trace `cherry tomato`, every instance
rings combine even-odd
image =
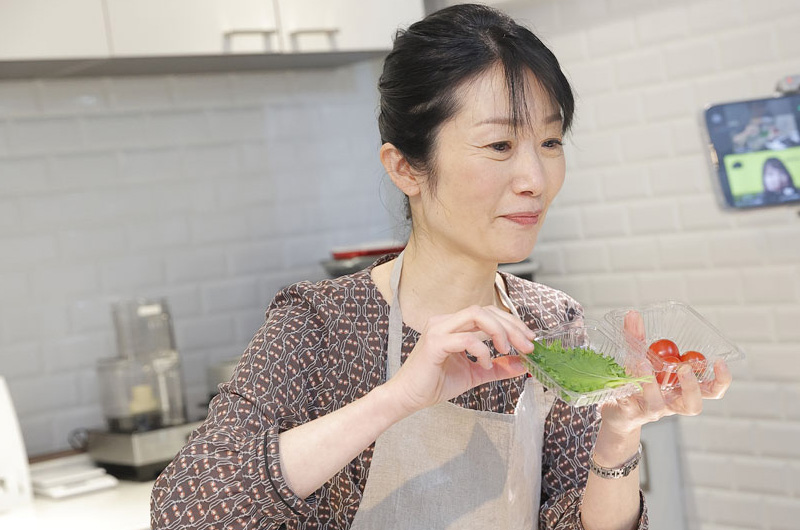
[[[649,347],[649,352],[658,357],[662,358],[669,356],[679,357],[680,353],[676,344],[672,341],[668,339],[661,339],[652,343]]]
[[[658,367],[659,369],[656,373],[656,379],[660,386],[665,384],[669,386],[675,385],[678,381],[677,372],[668,372],[663,370],[662,367]],[[672,355],[660,357],[664,364],[668,363],[675,364],[679,364],[682,360],[677,356]]]
[[[699,352],[695,351],[688,351],[680,356],[680,361],[690,363],[694,372],[697,373],[701,373],[705,371],[706,365],[706,359],[704,355]]]

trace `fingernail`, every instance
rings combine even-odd
[[[691,368],[688,364],[684,364],[679,367],[678,371],[678,375],[682,377],[687,377],[691,372]]]

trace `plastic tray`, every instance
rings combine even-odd
[[[630,348],[618,339],[622,336],[608,329],[606,324],[586,319],[582,322],[570,323],[557,328],[541,332],[535,340],[548,347],[555,341],[560,341],[563,347],[587,347],[600,354],[613,359],[631,375],[642,374],[642,363],[646,361],[639,348]],[[613,389],[604,389],[588,392],[577,392],[564,388],[536,363],[527,356],[521,356],[526,369],[546,387],[555,390],[561,399],[574,407],[593,405],[600,405],[608,401],[625,397],[639,391],[640,387],[633,382]]]
[[[743,359],[745,355],[741,349],[729,340],[703,317],[688,305],[673,301],[666,301],[638,308],[630,308],[613,311],[606,314],[604,318],[611,329],[618,333],[617,340],[629,343],[634,342],[625,337],[623,324],[625,316],[630,310],[640,312],[644,322],[645,342],[638,344],[638,349],[650,362],[656,372],[662,371],[665,373],[661,387],[663,391],[679,387],[679,383],[670,380],[678,378],[668,375],[675,373],[681,364],[664,362],[657,356],[648,351],[649,345],[660,339],[669,339],[676,343],[681,354],[690,350],[698,351],[706,357],[705,365],[691,365],[699,382],[714,380],[713,364],[716,359],[724,359],[727,363]]]

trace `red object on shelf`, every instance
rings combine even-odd
[[[332,251],[332,258],[338,260],[344,260],[367,256],[378,256],[402,251],[406,246],[403,244],[395,244],[391,245],[381,244],[379,245],[367,245],[360,247],[346,248],[336,249]]]

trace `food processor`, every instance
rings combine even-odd
[[[97,367],[99,390],[108,430],[89,430],[87,444],[89,453],[93,460],[117,477],[151,481],[169,463],[186,441],[188,436],[200,423],[187,423],[180,359],[175,343],[171,317],[166,299],[134,299],[121,301],[111,306],[117,342],[118,357],[98,360]]]

